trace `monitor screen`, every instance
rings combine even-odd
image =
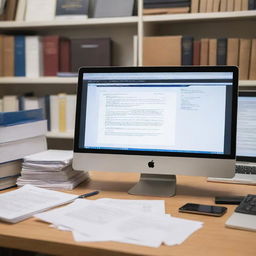
[[[236,145],[237,94],[238,72],[236,67],[101,67],[96,68],[81,68],[79,72],[74,150],[73,168],[79,170],[117,171],[126,172],[138,172],[144,175],[168,175],[176,174],[219,177],[232,177],[234,172]],[[158,192],[164,187],[158,186]]]
[[[177,72],[173,71],[165,72],[124,72],[110,72],[106,73],[94,72],[85,72],[82,77],[83,83],[80,102],[81,107],[79,130],[79,139],[78,148],[89,151],[122,153],[167,155],[184,154],[218,155],[223,156],[234,154],[234,149],[231,144],[232,122],[232,116],[228,112],[232,113],[233,79],[233,72],[185,72]]]
[[[248,161],[249,160],[256,161],[256,92],[240,92],[238,99],[238,109],[237,132],[237,160],[244,160]]]

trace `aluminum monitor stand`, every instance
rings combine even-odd
[[[176,175],[171,175],[151,174],[142,174],[141,173],[139,182],[127,192],[130,194],[137,195],[158,196],[170,197],[175,195],[176,189]]]

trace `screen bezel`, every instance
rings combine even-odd
[[[88,153],[111,154],[133,155],[162,156],[182,157],[203,158],[231,159],[235,159],[236,151],[236,130],[237,108],[238,75],[238,68],[235,66],[189,66],[191,67],[181,66],[177,67],[173,66],[163,67],[83,67],[79,69],[78,82],[77,94],[76,115],[75,129],[74,146],[74,152],[79,153]],[[167,152],[137,151],[133,151],[106,149],[86,149],[79,146],[81,121],[80,117],[81,113],[82,96],[83,84],[83,75],[86,73],[115,73],[130,72],[134,72],[132,73],[141,72],[233,72],[232,108],[231,133],[231,152],[228,154],[215,154],[201,153]]]
[[[237,161],[253,162],[256,162],[256,157],[242,156],[237,155],[236,157]],[[256,91],[239,91],[239,97],[255,97],[256,99]]]

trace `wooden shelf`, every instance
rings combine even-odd
[[[74,77],[40,77],[36,78],[20,77],[1,77],[0,80],[0,87],[1,85],[16,84],[34,84],[35,86],[38,84],[77,84],[77,82],[78,78]],[[256,85],[256,80],[240,80],[239,82],[239,86],[251,86],[255,87]]]
[[[30,22],[22,21],[18,22],[16,21],[1,21],[0,24],[0,30],[11,30],[9,29],[15,30],[20,29],[18,30],[25,29],[49,29],[54,28],[52,29],[64,27],[66,29],[70,27],[71,28],[75,27],[96,26],[116,25],[129,24],[137,24],[137,23],[139,19],[137,16],[131,16],[131,17],[99,18],[92,18],[77,20],[58,20],[39,22]]]
[[[40,77],[36,78],[22,77],[1,77],[0,80],[0,85],[9,84],[51,84],[76,84],[78,80],[78,78],[76,77]]]
[[[256,19],[256,11],[239,11],[235,12],[219,12],[199,13],[194,13],[174,14],[150,15],[146,16],[143,17],[143,21],[146,22],[176,22],[188,21],[213,20],[219,20],[223,19],[226,20],[228,19],[233,20],[252,19],[252,18]]]
[[[200,13],[196,13],[176,14],[154,15],[143,16],[143,20],[145,23],[156,22],[174,22],[191,21],[212,20],[222,20],[220,19],[228,20],[226,19],[233,20],[252,19],[252,18],[256,19],[256,11],[238,11],[234,12],[230,12]]]
[[[70,133],[56,132],[47,132],[46,137],[49,138],[65,139],[73,139],[74,137],[74,133],[68,132]]]

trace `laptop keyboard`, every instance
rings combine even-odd
[[[244,198],[240,204],[235,210],[235,212],[248,214],[255,215],[256,215],[256,195],[249,194]]]
[[[245,174],[256,174],[256,166],[252,166],[240,165],[236,165],[235,173],[236,171],[236,173]]]

